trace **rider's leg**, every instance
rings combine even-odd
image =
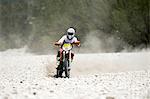
[[[60,64],[61,60],[61,51],[59,50],[57,54],[56,61],[57,59],[57,69],[56,67],[57,71],[56,77],[62,77],[62,71],[60,71],[61,69],[61,64],[60,66],[61,62]]]
[[[60,51],[58,51],[56,59],[57,61],[57,67],[60,63]]]
[[[60,49],[57,54],[57,60],[56,58],[57,62],[57,67],[58,65],[57,69],[60,69],[60,63],[62,56],[62,49]]]

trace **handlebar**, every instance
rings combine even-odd
[[[80,41],[75,42],[71,43],[72,44],[78,46],[80,46]],[[60,43],[57,42],[53,45],[59,46],[63,44]]]

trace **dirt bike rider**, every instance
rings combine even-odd
[[[62,45],[66,42],[67,43],[72,43],[70,44],[75,43],[75,45],[80,46],[80,42],[75,36],[76,30],[72,27],[71,27],[67,29],[67,31],[66,35],[62,36],[62,38],[54,44],[57,45]],[[61,68],[60,64],[62,52],[63,51],[62,48],[60,48],[57,55],[57,63],[58,67],[55,69],[60,69]],[[74,54],[72,51],[71,56],[71,60],[73,60]]]

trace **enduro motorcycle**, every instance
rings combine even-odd
[[[59,66],[59,70],[57,67],[56,78],[61,77],[62,77],[63,72],[65,72],[65,79],[66,77],[70,78],[70,67],[72,59],[71,58],[73,45],[79,45],[80,42],[77,42],[73,43],[65,43],[61,45],[59,44],[54,44],[57,45],[61,46],[62,50],[60,62]]]

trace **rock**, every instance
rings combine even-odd
[[[55,91],[51,90],[50,89],[50,93],[53,93]]]
[[[37,86],[39,84],[34,84]]]
[[[12,94],[17,94],[17,90],[15,89],[13,89],[12,92]]]
[[[105,98],[107,99],[116,99],[113,97],[109,96],[107,97]]]
[[[36,95],[36,92],[33,92],[33,95]]]
[[[55,83],[56,86],[59,84]]]
[[[95,77],[98,77],[98,75],[95,75]]]

